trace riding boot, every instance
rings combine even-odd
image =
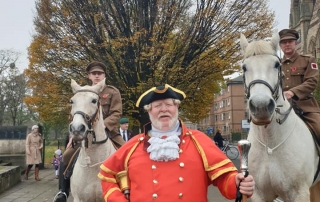
[[[64,172],[67,166],[62,162],[60,162],[59,177],[59,191],[56,195],[53,201],[54,202],[67,202],[67,199],[69,195],[70,185],[70,179],[65,179]]]
[[[35,170],[35,179],[36,181],[40,181],[39,176],[39,167],[36,167]]]
[[[27,180],[28,180],[28,175],[31,168],[29,168],[28,165],[25,171],[25,175],[24,179]]]

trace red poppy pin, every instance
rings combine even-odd
[[[108,94],[103,94],[102,98],[103,96],[103,98],[107,98]]]
[[[296,71],[297,69],[297,67],[292,67],[291,69],[292,71]]]
[[[318,67],[316,63],[311,63],[311,68],[314,69],[318,69]]]

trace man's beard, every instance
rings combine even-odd
[[[163,128],[163,123],[157,119],[156,119],[151,116],[149,116],[151,122],[153,126],[159,130],[162,130]],[[178,119],[178,111],[176,111],[176,113],[172,116],[170,121],[169,122],[168,130],[172,129],[173,127],[176,123]],[[158,117],[159,119],[159,116]]]

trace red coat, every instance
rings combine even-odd
[[[130,202],[152,202],[156,201],[163,202],[174,202],[178,201],[189,202],[207,202],[207,187],[211,184],[218,187],[223,196],[229,199],[234,199],[236,195],[235,175],[238,173],[237,169],[234,165],[220,150],[211,139],[201,132],[196,130],[188,130],[183,123],[182,128],[179,159],[173,161],[163,162],[157,162],[149,159],[149,153],[145,152],[149,143],[146,141],[150,138],[145,134],[140,134],[135,136],[112,155],[101,165],[101,170],[98,176],[101,180],[104,199],[109,202],[127,202],[116,181],[115,174],[127,169],[130,182]]]

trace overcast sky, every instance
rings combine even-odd
[[[28,67],[27,48],[31,42],[31,36],[34,31],[33,24],[33,18],[35,14],[35,0],[0,0],[1,4],[0,9],[0,24],[1,28],[0,35],[0,50],[11,49],[17,52],[21,52],[21,55],[16,64],[16,65],[21,71]],[[280,31],[281,29],[288,28],[289,24],[290,0],[270,0],[270,9],[274,10],[276,15],[276,20],[278,23],[277,29]]]

